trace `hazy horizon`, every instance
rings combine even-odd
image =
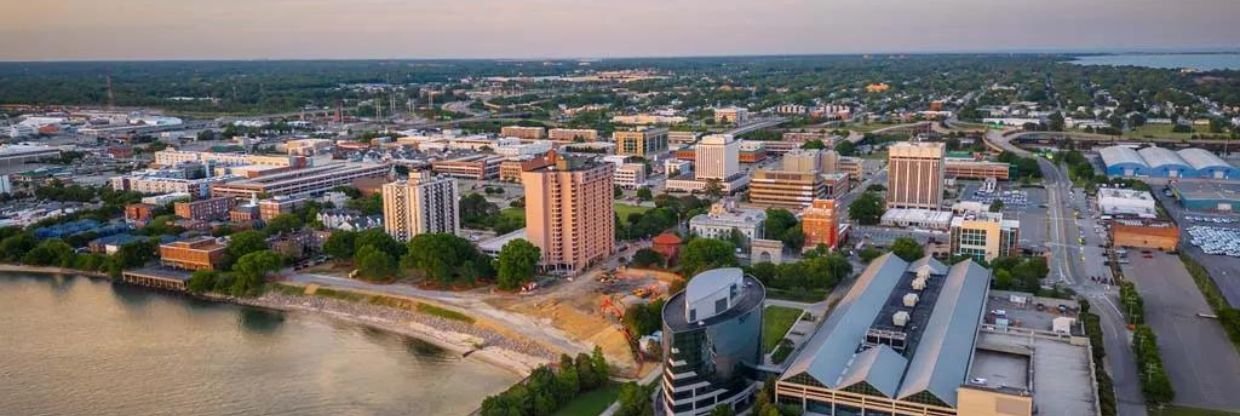
[[[938,2],[887,0],[769,0],[761,2],[725,0],[626,1],[582,0],[476,0],[465,2],[437,2],[425,0],[222,0],[192,3],[186,0],[61,0],[41,3],[0,4],[0,10],[10,24],[0,28],[0,61],[23,61],[466,59],[560,59],[593,58],[960,53],[1075,53],[1237,51],[1240,27],[1232,21],[1240,12],[1240,3],[1232,0],[1190,0],[1179,2],[1148,0],[1090,0],[1084,4],[1071,0],[945,0]]]

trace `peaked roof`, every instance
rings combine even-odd
[[[806,344],[803,350],[781,376],[781,381],[804,372],[829,388],[839,388],[841,379],[870,327],[884,306],[889,294],[895,289],[908,266],[906,262],[890,252],[873,260],[861,274],[848,293],[839,303],[823,325]]]
[[[919,342],[899,391],[899,398],[902,399],[926,391],[951,407],[956,407],[956,390],[965,380],[972,357],[976,335],[985,304],[991,273],[970,259],[953,265],[946,277],[936,303]]]
[[[908,271],[915,273],[920,270],[927,268],[929,269],[932,275],[945,275],[948,271],[948,267],[936,259],[929,255],[928,255],[909,264]]]
[[[851,360],[851,364],[841,376],[837,384],[842,387],[848,387],[861,382],[865,382],[886,397],[891,398],[897,393],[901,379],[908,364],[908,360],[886,344],[880,346],[867,349],[859,353]]]

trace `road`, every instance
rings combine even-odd
[[[1042,170],[1048,194],[1048,216],[1051,259],[1051,274],[1048,278],[1066,285],[1089,300],[1092,306],[1091,310],[1100,316],[1104,344],[1107,356],[1104,366],[1112,376],[1120,416],[1147,415],[1141,391],[1135,361],[1130,345],[1130,336],[1124,319],[1117,306],[1117,291],[1107,285],[1096,283],[1091,280],[1085,266],[1085,247],[1079,244],[1080,238],[1085,238],[1088,246],[1091,241],[1101,241],[1098,233],[1080,233],[1081,229],[1094,230],[1083,191],[1073,191],[1071,182],[1063,169],[1040,157],[1038,161]],[[1080,225],[1069,210],[1085,208],[1082,214],[1086,219]],[[1092,262],[1101,262],[1095,258]]]
[[[786,121],[787,120],[781,117],[775,117],[777,118],[760,121],[754,121],[748,124],[742,125],[726,131],[722,134],[727,134],[737,136],[750,132],[776,126]]]

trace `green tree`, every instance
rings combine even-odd
[[[875,192],[866,191],[853,202],[849,208],[849,218],[857,222],[862,225],[874,225],[879,223],[884,212],[884,204],[882,198]]]
[[[267,273],[278,271],[282,266],[283,260],[279,255],[267,250],[249,253],[239,258],[234,266],[234,281],[229,291],[232,296],[253,296],[260,293],[265,283],[265,277]]]
[[[778,208],[769,208],[765,211],[764,230],[765,234],[768,238],[777,239],[781,238],[787,230],[798,224],[798,220],[794,214],[786,209]]]
[[[24,232],[18,234],[9,236],[0,242],[0,253],[2,253],[5,260],[12,261],[16,261],[22,259],[24,255],[35,247],[38,242],[32,234]]]
[[[649,201],[653,199],[652,191],[648,188],[643,187],[636,190],[636,196],[639,201]]]
[[[730,404],[724,404],[722,405],[718,405],[711,410],[710,416],[735,416],[735,411]]]
[[[266,239],[266,235],[259,231],[251,230],[233,234],[230,238],[227,250],[228,255],[235,259],[239,259],[248,254],[268,249],[268,245]]]
[[[304,225],[302,218],[294,214],[280,214],[269,221],[264,230],[270,235],[272,235],[300,230]]]
[[[505,244],[501,249],[496,261],[497,267],[497,283],[499,288],[505,290],[515,290],[534,278],[538,262],[541,257],[541,249],[524,239],[516,239]]]
[[[333,232],[324,243],[323,248],[324,252],[338,260],[347,260],[353,258],[355,251],[355,241],[357,233],[350,231],[337,230]]]
[[[1065,127],[1065,118],[1061,112],[1057,111],[1048,116],[1048,129],[1051,131],[1063,131]]]
[[[602,351],[601,347],[596,345],[591,355],[591,364],[597,379],[601,383],[607,383],[609,379],[610,368]]]
[[[989,212],[1002,212],[1004,208],[1004,202],[1000,199],[996,199],[992,201],[992,202],[989,208]]]
[[[724,189],[721,180],[713,178],[707,180],[704,189],[705,195],[712,199],[718,199],[724,195]]]
[[[619,404],[619,408],[615,414],[618,416],[653,416],[654,413],[653,406],[648,390],[642,386],[634,382],[627,382],[620,386],[617,399]]]
[[[388,282],[396,279],[399,269],[396,259],[386,252],[372,246],[364,246],[356,253],[356,265],[359,277],[366,280]]]
[[[22,258],[23,263],[41,266],[72,267],[76,254],[71,246],[59,239],[48,239],[41,242],[33,249],[27,252]]]
[[[803,149],[808,149],[812,150],[819,149],[827,149],[825,144],[822,140],[815,139],[804,142],[801,147]]]
[[[914,239],[906,237],[902,237],[895,239],[891,246],[891,251],[897,256],[906,261],[911,262],[924,257],[924,251],[922,246]]]
[[[397,241],[389,235],[383,229],[375,228],[365,230],[358,233],[355,237],[354,253],[359,252],[362,247],[370,246],[385,252],[394,258],[400,258],[406,253],[406,246]]]
[[[846,140],[842,140],[834,145],[834,150],[841,156],[856,156],[856,145],[851,142]]]
[[[634,267],[644,268],[653,266],[656,267],[665,267],[665,260],[662,254],[649,248],[643,248],[634,253],[630,261],[630,265]]]
[[[736,266],[738,263],[736,258],[735,247],[732,243],[723,240],[700,238],[688,242],[680,256],[681,272],[687,278],[691,278],[700,272],[715,268]]]
[[[214,289],[219,273],[214,271],[200,270],[192,273],[187,285],[187,290],[191,293],[199,294],[209,292]]]
[[[402,266],[423,276],[444,284],[450,284],[462,281],[472,281],[478,278],[493,276],[489,259],[479,252],[468,240],[451,234],[441,233],[429,233],[415,236],[408,245],[408,254],[401,259]]]

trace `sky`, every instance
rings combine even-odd
[[[1240,49],[1240,0],[0,0],[0,60],[322,59],[541,58],[798,54],[1041,51],[1195,50]]]

